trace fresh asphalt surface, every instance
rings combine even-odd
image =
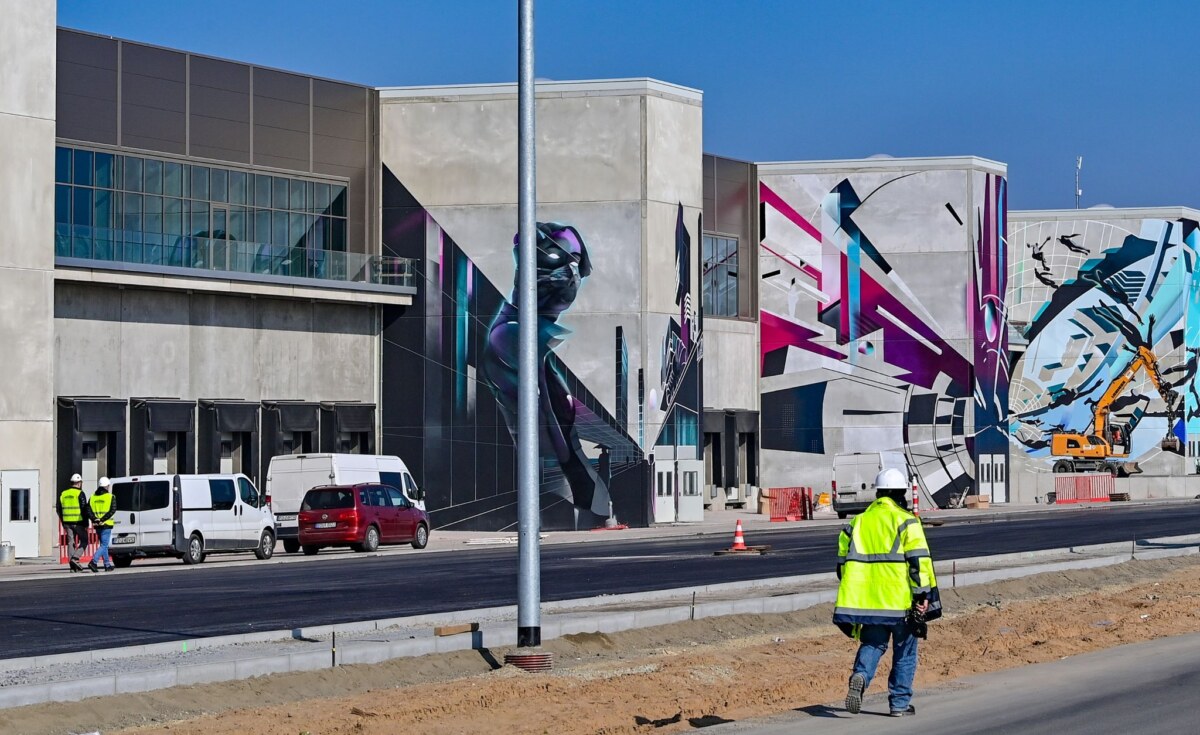
[[[332,553],[307,563],[242,565],[222,568],[215,555],[201,566],[146,574],[62,574],[61,578],[0,582],[0,659],[114,647],[197,637],[243,633],[515,604],[517,548],[464,548],[455,551],[371,556]],[[789,524],[784,528],[753,532],[748,542],[773,546],[766,556],[714,557],[712,551],[730,545],[727,535],[678,536],[650,539],[548,545],[542,546],[542,600],[549,601],[833,571],[838,528]],[[1200,531],[1200,502],[1150,506],[1112,506],[1076,512],[1033,513],[993,520],[957,519],[926,530],[934,558],[941,560],[1189,534]]]
[[[1200,731],[1196,721],[1195,692],[1200,683],[1200,635],[1187,635],[1108,649],[1052,662],[966,678],[915,693],[916,716],[896,719],[887,718],[886,681],[874,681],[859,715],[850,716],[839,703],[811,706],[764,721],[721,725],[704,730],[715,735],[789,735],[793,733],[853,735],[886,732],[892,735],[1057,735],[1086,732],[1090,735],[1126,735],[1130,733],[1195,733]]]

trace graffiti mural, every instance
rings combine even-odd
[[[1200,277],[1197,273],[1197,223],[1191,220],[1121,219],[1098,212],[1091,218],[1014,221],[1009,240],[1013,249],[1008,299],[1013,327],[1028,344],[1014,365],[1008,429],[1024,465],[1033,469],[1067,471],[1075,460],[1062,439],[1056,449],[1054,436],[1099,435],[1112,446],[1107,463],[1122,474],[1141,472],[1175,474],[1185,469],[1181,453],[1194,458],[1200,433],[1200,400],[1195,387],[1200,330],[1189,312],[1200,307]]]
[[[909,467],[936,502],[943,505],[976,489],[976,466],[981,455],[998,478],[1007,462],[1006,407],[1009,376],[1006,346],[1005,280],[1006,181],[1001,175],[976,171],[935,170],[891,173],[762,175],[759,192],[763,210],[760,301],[763,471],[767,484],[828,486],[832,455],[842,452],[896,450],[905,452]]]

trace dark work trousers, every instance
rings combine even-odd
[[[78,562],[82,556],[88,540],[88,523],[70,523],[68,524],[63,524],[66,535],[66,541],[70,560]]]

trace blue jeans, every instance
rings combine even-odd
[[[893,625],[863,625],[861,629],[860,646],[853,665],[853,673],[862,675],[865,681],[864,691],[868,688],[876,672],[877,666],[887,650],[889,637],[892,641],[893,655],[892,669],[888,681],[890,711],[906,710],[913,696],[912,684],[917,668],[917,640],[905,620]]]
[[[92,559],[93,563],[98,563],[103,560],[105,568],[114,566],[108,549],[112,533],[112,527],[102,527],[97,529],[99,540],[99,546]]]

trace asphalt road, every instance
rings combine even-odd
[[[447,552],[368,556],[344,554],[303,563],[221,566],[217,556],[201,566],[146,574],[63,574],[61,578],[0,582],[0,659],[183,639],[515,604],[517,548],[466,548]],[[547,601],[832,571],[837,529],[794,526],[753,534],[749,543],[773,545],[771,554],[759,557],[714,557],[711,552],[730,543],[725,535],[547,545],[542,548],[542,599]],[[1200,503],[1174,505],[1109,507],[1076,513],[1055,512],[984,522],[957,522],[927,529],[935,560],[1188,534],[1200,531]]]
[[[782,735],[802,732],[806,735],[853,735],[884,732],[894,735],[1057,735],[1086,732],[1090,735],[1126,735],[1130,733],[1195,733],[1200,731],[1195,714],[1195,691],[1200,682],[1200,635],[1187,635],[1109,649],[1056,661],[961,679],[927,691],[917,691],[913,701],[918,714],[904,718],[887,718],[888,706],[885,690],[874,683],[859,715],[848,715],[840,703],[809,707],[763,722],[747,722],[715,726],[704,731],[716,735]]]

